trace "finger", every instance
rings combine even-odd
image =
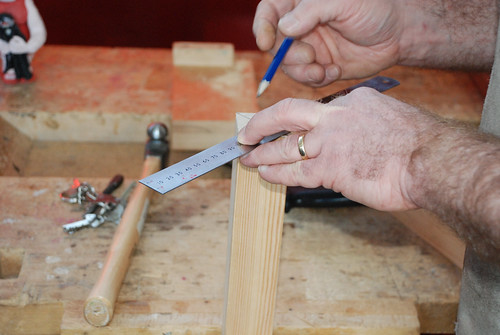
[[[268,51],[272,49],[275,44],[276,40],[276,28],[271,22],[266,19],[261,18],[257,19],[257,17],[254,21],[253,29],[254,35],[256,38],[256,43],[258,48],[263,51]]]
[[[325,80],[325,72],[324,67],[316,63],[311,64],[293,65],[283,65],[282,68],[285,73],[294,80],[307,85],[312,86],[320,86]]]
[[[263,51],[269,51],[275,45],[276,41],[276,34],[277,26],[276,21],[278,20],[277,16],[271,8],[262,1],[257,8],[255,15],[252,28],[256,43],[258,48]]]
[[[245,127],[241,129],[238,135],[238,142],[242,144],[251,145],[258,143],[265,136],[277,133],[283,130],[293,132],[307,131],[313,128],[318,122],[324,110],[325,105],[313,101],[302,99],[293,99],[289,98],[281,101],[270,107],[255,114]]]
[[[317,174],[314,173],[315,168],[314,167],[315,163],[311,160],[309,161],[301,161],[289,164],[269,165],[263,165],[259,166],[258,171],[261,177],[268,182],[275,184],[280,184],[288,186],[300,186],[308,188],[313,188],[322,186],[321,181]]]
[[[295,8],[286,14],[279,20],[278,27],[286,35],[295,37],[308,33],[318,25],[322,23],[326,23],[330,21],[334,21],[346,8],[347,4],[346,2],[342,2],[327,0],[304,0],[299,2]]]
[[[283,60],[282,64],[287,65],[295,65],[310,64],[315,61],[316,55],[314,48],[309,44],[303,42],[299,40],[295,40],[286,54],[285,58]]]
[[[303,160],[303,158],[300,154],[298,142],[299,136],[303,135],[303,141],[305,150],[309,158],[313,158],[317,156],[319,152],[319,148],[318,144],[310,138],[310,141],[306,139],[309,134],[290,134],[279,139],[273,142],[267,143],[256,148],[251,152],[241,158],[241,162],[245,165],[251,167],[256,167],[260,165],[270,165],[290,163]]]
[[[326,66],[323,66],[316,63],[311,64],[299,65],[283,65],[282,68],[285,73],[290,77],[297,81],[312,87],[322,87],[340,79],[341,77],[342,71],[341,67],[335,64],[330,64]]]
[[[279,19],[293,8],[294,4],[292,0],[277,0],[273,1],[265,0],[259,3],[257,7],[252,28],[258,48],[264,51],[270,51],[276,44],[276,38],[277,26]]]

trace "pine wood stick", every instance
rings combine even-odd
[[[256,169],[244,167],[239,160],[233,161],[230,222],[228,248],[228,259],[226,273],[226,285],[225,308],[223,322],[223,335],[272,335],[273,329],[283,224],[286,186],[271,184],[261,179]],[[238,113],[237,118],[238,129],[240,129],[247,119],[243,118]]]

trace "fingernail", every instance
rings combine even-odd
[[[281,18],[278,24],[279,29],[283,32],[287,34],[293,34],[300,26],[300,21],[292,14],[288,13]]]
[[[305,75],[306,73],[306,79],[310,82],[317,82],[323,80],[323,78],[318,71],[318,69],[316,68],[310,68],[312,69],[307,69]]]
[[[243,128],[238,132],[237,139],[238,143],[242,144],[246,144],[244,142],[244,137],[243,133],[245,129],[245,127]]]
[[[260,165],[258,166],[258,170],[260,173],[264,173],[266,170],[267,172],[268,166],[266,165]]]
[[[333,80],[337,80],[339,78],[340,74],[339,68],[336,66],[329,66],[326,71],[326,73],[327,77]]]

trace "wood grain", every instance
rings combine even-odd
[[[239,335],[252,334],[271,335],[273,331],[282,235],[286,187],[282,185],[271,184],[261,179],[256,168],[245,167],[237,160],[233,161],[230,219],[229,223],[228,262],[226,278],[226,302],[224,310],[223,329],[223,335]],[[237,125],[238,131],[249,119],[237,113]]]
[[[75,206],[60,202],[58,194],[72,183],[72,178],[36,177],[0,177],[0,189],[10,191],[0,193],[0,248],[24,249],[21,271],[17,278],[0,279],[0,333],[18,335],[28,328],[33,314],[47,321],[38,334],[134,334],[162,334],[171,331],[176,335],[188,332],[213,335],[221,332],[223,307],[230,192],[230,180],[198,179],[163,196],[152,198],[145,225],[117,299],[113,319],[107,327],[93,327],[85,321],[82,311],[83,304],[104,266],[104,259],[117,228],[113,223],[105,223],[98,229],[87,229],[67,236],[60,226],[81,217]],[[389,214],[360,207],[356,208],[324,209],[297,208],[285,214],[274,329],[284,334],[312,334],[324,332],[382,332],[390,328],[393,334],[420,327],[428,333],[452,333],[458,305],[460,270]],[[104,188],[109,178],[85,179],[98,189]],[[23,314],[23,308],[30,308],[34,313]],[[57,313],[49,307],[58,304]]]

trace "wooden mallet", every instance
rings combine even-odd
[[[107,254],[105,263],[99,278],[89,295],[84,306],[84,316],[89,323],[94,326],[105,326],[112,320],[116,299],[130,263],[131,254],[139,240],[147,212],[152,190],[141,184],[137,184],[130,197],[114,236],[112,243]],[[146,146],[145,159],[142,172],[141,179],[158,171],[165,166],[169,151],[167,138],[168,132],[166,126],[160,123],[153,123],[148,126],[147,132],[149,138]]]

